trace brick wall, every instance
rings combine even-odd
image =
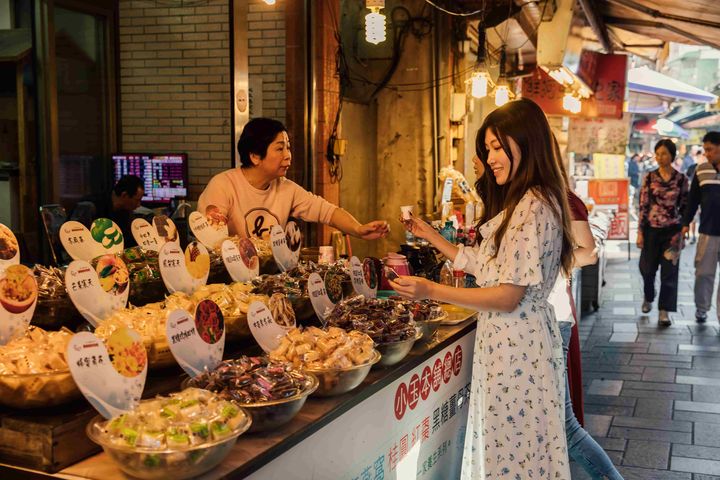
[[[229,0],[209,0],[200,6],[188,7],[163,7],[162,3],[146,0],[120,0],[119,5],[119,34],[121,121],[121,150],[128,152],[187,152],[189,157],[190,199],[196,199],[212,175],[232,166],[230,61]]]
[[[262,0],[250,0],[248,7],[248,54],[249,76],[251,95],[251,105],[258,97],[257,88],[261,85],[262,111],[251,107],[251,116],[255,117],[260,116],[274,118],[286,124],[286,102],[285,73],[286,69],[285,34],[285,0],[277,0],[276,5],[268,5]]]

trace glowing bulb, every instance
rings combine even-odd
[[[495,104],[499,107],[505,105],[509,101],[510,93],[508,87],[504,85],[498,85],[495,90]]]
[[[365,31],[366,41],[377,45],[378,44],[386,40],[385,21],[387,17],[379,12],[379,8],[375,7],[371,7],[371,12],[366,15],[365,20]]]
[[[563,98],[563,108],[568,111],[572,113],[579,113],[582,107],[581,100],[571,93],[566,93]]]
[[[475,98],[480,99],[486,97],[488,93],[490,82],[487,72],[476,72],[472,75],[471,82],[471,95]]]
[[[276,0],[264,0],[264,2],[268,5],[274,5],[276,4]]]

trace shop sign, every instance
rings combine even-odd
[[[233,281],[238,282],[247,282],[253,279],[259,275],[259,260],[256,248],[249,239],[244,238],[239,240],[239,245],[232,240],[228,239],[224,240],[221,247],[221,253],[224,264]]]
[[[205,215],[197,211],[190,214],[188,219],[188,223],[192,233],[204,246],[211,250],[219,248],[221,244],[229,235],[226,216],[222,214],[216,206],[211,205],[206,208]]]
[[[357,257],[353,256],[350,263],[351,267],[351,279],[355,292],[368,298],[374,298],[377,296],[378,282],[377,274],[375,268],[374,262],[372,258],[366,258],[361,264]]]
[[[533,74],[522,79],[522,96],[536,102],[547,115],[559,115],[575,117],[601,118],[612,118],[621,119],[623,115],[623,106],[625,98],[626,84],[627,56],[616,54],[602,54],[597,52],[583,51],[581,58],[581,70],[589,68],[582,65],[595,63],[595,81],[589,85],[594,92],[589,99],[583,99],[581,112],[574,115],[563,108],[563,98],[565,94],[565,87],[553,79],[538,66]]]
[[[221,311],[217,304],[211,300],[203,300],[197,305],[194,316],[182,309],[175,310],[169,314],[166,323],[166,332],[168,344],[173,355],[178,363],[189,376],[194,377],[204,372],[213,370],[222,360],[225,342],[225,332],[224,319]]]
[[[273,478],[298,478],[298,472],[303,472],[299,477],[310,480],[332,478],[357,480],[430,479],[448,479],[460,477],[469,402],[472,364],[471,360],[475,334],[473,330],[414,369],[349,410],[250,476],[250,480]],[[333,455],[318,455],[318,452],[333,452]]]
[[[92,223],[90,231],[81,222],[73,221],[65,222],[60,229],[60,240],[67,253],[75,260],[83,260],[88,261],[105,254],[122,254],[124,247],[124,239],[121,229],[112,221],[105,218],[98,218]]]
[[[588,181],[588,193],[595,203],[594,209],[607,212],[611,219],[608,234],[608,240],[629,240],[629,214],[628,210],[629,196],[629,180],[625,178],[623,179],[593,179]]]
[[[270,239],[272,252],[276,262],[281,271],[285,272],[297,266],[299,259],[302,242],[302,234],[297,224],[293,221],[289,221],[286,225],[284,230],[280,225],[272,225],[270,232]]]
[[[0,345],[4,345],[15,337],[23,334],[29,325],[37,305],[38,289],[37,282],[33,273],[27,266],[16,264],[18,265],[9,265],[4,270],[0,270]]]
[[[190,294],[207,283],[210,267],[210,259],[208,251],[202,243],[192,242],[188,245],[183,253],[179,245],[169,241],[159,251],[159,264],[161,276],[166,287],[171,294],[178,291]]]
[[[129,294],[129,273],[125,264],[118,256],[109,254],[98,257],[94,268],[89,262],[82,260],[74,260],[68,267],[65,273],[65,288],[72,302],[83,317],[95,327],[103,320],[111,315],[115,311],[126,307]]]
[[[140,335],[132,329],[122,327],[114,332],[105,342],[90,332],[81,332],[74,335],[68,345],[66,353],[69,366],[73,379],[90,404],[104,417],[109,419],[134,409],[140,401],[144,387],[148,368],[147,354]]]
[[[313,308],[318,317],[325,326],[326,317],[334,307],[335,305],[330,299],[326,288],[326,284],[322,277],[317,272],[313,272],[308,278],[307,284],[308,292]]]
[[[625,156],[622,154],[594,153],[592,157],[593,161],[594,177],[597,179],[616,179],[625,177]]]
[[[11,265],[15,265],[20,263],[20,258],[19,245],[15,235],[6,225],[0,223],[0,269],[4,269]]]
[[[570,119],[568,134],[568,151],[574,152],[585,155],[589,155],[595,152],[602,152],[610,154],[619,154],[624,155],[630,134],[631,114],[624,114],[623,119],[597,118],[582,118],[574,117]]]
[[[295,327],[294,319],[292,325],[282,325],[276,321],[267,305],[260,301],[254,301],[249,305],[248,312],[248,322],[251,333],[261,348],[268,353],[276,349],[280,344],[282,338],[286,335],[288,331]]]
[[[131,227],[132,234],[137,244],[144,249],[159,252],[160,248],[167,242],[173,242],[179,245],[179,238],[176,226],[170,218],[164,215],[153,217],[153,223],[151,224],[144,219],[140,218],[133,220]]]

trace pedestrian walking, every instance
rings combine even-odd
[[[688,195],[688,182],[686,176],[673,168],[673,164],[676,154],[675,144],[670,139],[662,139],[655,145],[655,155],[659,168],[648,173],[641,188],[640,201],[639,227],[637,238],[637,245],[641,250],[639,266],[644,281],[644,301],[642,305],[642,313],[650,313],[655,296],[655,278],[659,266],[660,269],[661,285],[658,303],[658,324],[664,326],[669,326],[671,322],[668,312],[676,312],[680,254],[683,247],[682,218]]]
[[[690,224],[693,220],[699,205],[700,209],[699,235],[695,260],[695,282],[694,291],[696,311],[696,320],[701,323],[706,321],[708,312],[711,307],[716,268],[720,253],[720,216],[718,212],[720,208],[720,174],[718,170],[720,166],[720,132],[714,131],[706,134],[703,139],[703,148],[708,162],[698,165],[691,185],[687,207],[684,211],[682,233],[685,237],[688,233]]]

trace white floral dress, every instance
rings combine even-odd
[[[506,283],[528,287],[517,309],[510,313],[481,311],[479,316],[473,362],[472,387],[462,469],[462,479],[510,479],[514,480],[551,479],[570,480],[570,475],[564,423],[564,367],[561,339],[552,306],[547,301],[559,273],[562,242],[562,226],[555,218],[549,205],[532,192],[527,192],[515,209],[496,256],[493,235],[503,218],[504,212],[479,227],[483,240],[476,249],[461,249],[455,260],[455,266],[476,275],[478,287],[491,287]]]

